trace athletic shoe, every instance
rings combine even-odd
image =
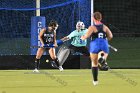
[[[58,68],[59,66],[59,61],[57,57],[55,61],[54,61],[57,66]]]
[[[59,70],[62,71],[64,70],[62,66],[59,66]]]
[[[39,70],[38,69],[34,69],[33,72],[39,73]]]
[[[108,71],[109,67],[110,68],[107,64],[103,64],[105,65],[102,65],[100,70],[103,71]]]
[[[49,61],[51,62],[51,66],[55,68],[58,68],[57,64],[53,61]]]
[[[93,85],[95,86],[98,85],[98,81],[93,81]]]
[[[106,63],[104,58],[102,57],[101,56],[98,60],[98,62],[102,65]]]
[[[101,71],[108,71],[109,67],[107,63],[103,57],[101,57],[100,59],[99,57],[98,63],[99,61],[98,66]]]

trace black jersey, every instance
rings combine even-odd
[[[92,40],[96,38],[101,38],[105,39],[106,37],[106,32],[103,31],[103,24],[99,25],[94,25],[96,28],[98,32],[92,34],[91,39],[92,37]]]
[[[43,39],[44,44],[50,44],[54,43],[54,32],[52,32],[54,31],[50,32],[47,30],[46,29],[45,34],[44,32],[42,39],[43,37]]]

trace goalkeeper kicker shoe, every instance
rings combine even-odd
[[[64,70],[62,66],[59,66],[59,70],[62,71]]]

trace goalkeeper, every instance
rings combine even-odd
[[[68,55],[71,53],[79,52],[87,56],[90,56],[88,49],[86,46],[87,44],[87,40],[83,40],[79,39],[82,38],[80,37],[86,34],[87,30],[85,27],[84,23],[80,21],[78,21],[76,25],[76,30],[72,31],[69,35],[61,39],[63,42],[71,39],[72,41],[71,40],[71,44],[72,45],[68,46],[68,50],[66,51],[70,51],[66,53],[70,53]],[[60,71],[64,70],[63,69],[62,66],[65,61],[67,59],[65,55],[67,54],[60,54],[57,56],[64,55],[60,57],[58,57],[58,58],[61,65],[61,67]],[[60,53],[63,53],[65,51],[62,49],[61,48],[62,52],[60,50]],[[61,62],[61,59],[64,59],[64,58],[66,59],[62,61],[64,62]]]

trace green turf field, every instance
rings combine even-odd
[[[99,85],[97,86],[93,86],[92,84],[92,80],[91,71],[89,70],[66,70],[62,72],[61,72],[57,70],[40,70],[40,73],[36,74],[31,72],[33,71],[29,70],[0,70],[0,93],[139,93],[140,91],[140,70],[138,69],[114,69],[107,72],[100,71],[99,74]]]

